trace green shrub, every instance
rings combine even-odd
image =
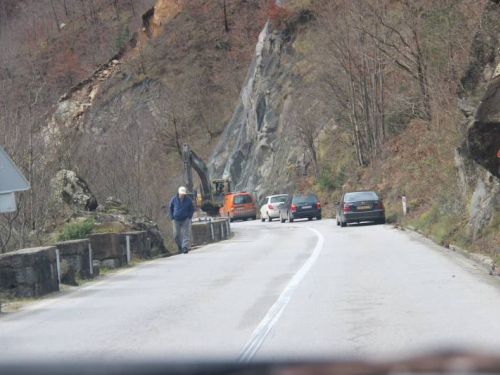
[[[322,191],[330,191],[335,189],[335,180],[330,166],[328,165],[323,165],[319,174],[318,182],[319,186]]]
[[[57,236],[57,241],[66,241],[86,238],[86,236],[92,233],[94,225],[93,220],[89,219],[85,219],[85,220],[77,222],[70,223],[66,223],[64,227],[61,232]]]
[[[318,182],[319,186],[322,191],[330,191],[341,190],[346,178],[347,164],[343,164],[339,167],[337,172],[332,171],[332,169],[329,164],[322,165],[319,175]]]

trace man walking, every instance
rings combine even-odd
[[[178,194],[172,197],[169,206],[169,215],[173,223],[173,229],[175,241],[178,247],[179,253],[187,254],[189,250],[189,231],[190,225],[194,212],[194,206],[192,200],[187,195],[187,191],[185,187],[180,187],[178,190]]]

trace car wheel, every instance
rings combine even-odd
[[[322,219],[322,215],[318,215],[317,218],[317,220],[321,220]]]
[[[312,221],[313,218],[312,217],[308,217],[308,221]]]
[[[293,215],[289,212],[288,215],[288,220],[291,224],[294,220]]]
[[[257,216],[255,215],[250,219],[255,220],[257,219]]]
[[[261,218],[261,222],[265,222],[265,219],[262,215]]]
[[[272,222],[273,219],[269,216],[269,213],[268,216],[268,221],[271,222]]]
[[[280,221],[281,223],[285,223],[285,220],[282,216],[281,211],[280,214]]]
[[[382,224],[382,225],[386,224],[386,219],[384,218],[377,221],[378,224]]]
[[[347,225],[348,224],[342,221],[340,221],[340,226],[342,227],[346,227]]]

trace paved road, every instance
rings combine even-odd
[[[224,359],[250,361],[269,359],[367,356],[379,358],[446,347],[483,348],[500,352],[500,281],[455,253],[438,248],[416,236],[384,226],[354,226],[340,229],[330,220],[288,224],[251,222],[233,224],[235,239],[208,246],[188,254],[145,263],[61,296],[36,303],[25,310],[0,317],[0,360],[18,360],[22,358],[127,359],[148,357],[179,360],[194,359]]]

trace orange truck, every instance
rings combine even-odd
[[[254,196],[242,190],[241,192],[237,192],[229,193],[225,196],[224,203],[219,212],[222,217],[228,217],[232,223],[235,220],[245,220],[249,219],[256,220],[257,213]]]

